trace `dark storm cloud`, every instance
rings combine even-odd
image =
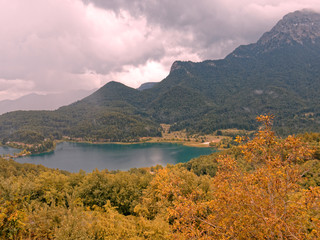
[[[284,14],[295,10],[305,8],[319,8],[318,0],[199,0],[88,0],[32,0],[26,1],[16,0],[0,1],[0,99],[11,98],[31,92],[43,93],[58,92],[75,89],[90,89],[99,87],[111,80],[120,81],[132,87],[137,87],[142,83],[148,81],[160,81],[168,74],[171,64],[176,60],[182,60],[201,61],[207,59],[215,59],[224,57],[239,45],[254,42],[266,31],[270,29]]]
[[[201,59],[223,57],[239,45],[254,42],[260,37],[262,33],[268,30],[285,14],[291,11],[304,8],[319,8],[319,3],[315,0],[259,0],[245,0],[241,1],[235,0],[201,0],[197,1],[191,0],[130,0],[84,0],[85,3],[92,3],[99,7],[115,11],[116,13],[122,10],[126,10],[136,17],[141,16],[145,16],[150,25],[157,25],[161,27],[163,31],[178,31],[183,33],[192,35],[192,38],[182,39],[176,43],[186,47],[190,47],[199,55]]]
[[[119,13],[122,9],[128,11],[133,16],[138,17],[145,16],[150,26],[160,26],[163,31],[175,31],[190,35],[192,37],[179,39],[175,44],[187,47],[191,47],[199,54],[201,58],[212,58],[223,57],[239,44],[244,44],[256,41],[261,34],[270,28],[283,14],[287,13],[287,9],[281,7],[281,3],[287,1],[259,1],[231,1],[225,0],[205,1],[183,0],[156,0],[152,1],[148,0],[113,0],[109,1],[99,0],[83,0],[87,4],[92,3],[99,7]],[[293,10],[295,4],[291,4]]]

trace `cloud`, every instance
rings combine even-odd
[[[151,60],[159,60],[164,54],[164,49],[159,38],[160,32],[154,29],[150,35],[145,18],[134,18],[124,10],[116,14],[114,12],[97,8],[92,5],[86,6],[82,2],[74,0],[37,0],[25,1],[13,0],[11,1],[0,1],[0,27],[1,31],[0,46],[0,78],[9,80],[14,79],[23,79],[34,82],[34,91],[56,91],[82,87],[89,85],[85,76],[88,71],[93,71],[103,75],[115,71],[120,71],[126,65],[133,65],[137,66]],[[102,85],[96,86],[97,81],[92,81],[92,89]]]
[[[30,92],[52,93],[75,89],[97,88],[109,81],[120,81],[132,87],[137,87],[142,83],[148,81],[160,81],[168,74],[171,64],[176,60],[184,60],[201,61],[207,59],[215,59],[224,57],[239,45],[254,42],[266,31],[270,29],[282,16],[289,12],[304,8],[320,9],[318,1],[314,0],[307,1],[293,0],[245,0],[241,1],[231,0],[204,0],[196,2],[192,0],[107,0],[31,0],[27,1],[13,0],[8,1],[0,0],[0,82],[1,86],[0,99],[17,97]],[[27,86],[24,90],[17,85],[25,86],[27,82]]]
[[[186,34],[191,36],[191,38],[181,38],[176,40],[176,45],[191,48],[203,59],[208,58],[212,58],[223,57],[240,44],[245,44],[256,41],[265,31],[270,29],[281,17],[289,12],[305,8],[320,9],[318,1],[314,0],[309,1],[291,0],[245,0],[241,1],[235,0],[217,0],[213,1],[205,0],[200,1],[186,0],[156,0],[152,1],[146,0],[82,0],[86,3],[92,3],[99,7],[113,11],[116,13],[126,10],[136,17],[145,16],[150,27],[158,26],[165,32],[171,31]]]
[[[4,79],[0,79],[0,101],[6,99],[12,99],[20,97],[22,93],[22,95],[28,94],[30,90],[32,90],[34,87],[34,83],[31,81],[24,80],[20,79],[14,79],[8,80]]]

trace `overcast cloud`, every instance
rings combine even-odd
[[[159,81],[166,77],[174,60],[201,61],[207,59],[216,59],[224,57],[240,44],[246,44],[257,41],[259,37],[286,14],[293,11],[308,8],[320,11],[319,0],[202,0],[198,1],[190,0],[81,0],[0,0],[0,100],[13,99],[32,92],[44,94],[49,93],[58,93],[69,90],[97,88],[110,81],[119,81],[131,87],[138,87],[142,82]]]

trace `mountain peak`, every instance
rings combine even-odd
[[[271,30],[272,31],[267,32],[261,37],[257,43],[258,45],[267,47],[267,49],[271,48],[275,48],[284,45],[293,45],[298,44],[302,45],[306,43],[313,43],[320,38],[320,14],[310,10],[302,10],[291,13],[284,16]]]
[[[257,42],[252,44],[239,46],[235,51],[231,53],[228,57],[245,58],[249,58],[265,53],[271,52],[275,50],[292,46],[300,46],[318,44],[320,45],[320,14],[314,11],[305,9],[303,10],[297,11],[290,13],[286,15],[269,31],[263,34],[261,38]]]

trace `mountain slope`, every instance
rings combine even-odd
[[[282,128],[282,133],[295,132],[299,130],[319,130],[319,100],[320,82],[319,78],[320,64],[320,19],[319,14],[308,11],[300,11],[286,15],[270,32],[264,34],[257,43],[239,47],[224,59],[216,61],[205,61],[200,63],[186,62],[175,62],[168,77],[151,90],[160,92],[172,85],[182,85],[199,91],[218,106],[202,116],[182,122],[176,124],[176,130],[190,126],[198,131],[209,132],[217,128],[236,127],[255,128],[254,119],[256,115],[263,113],[274,113],[277,117],[276,125]],[[245,126],[245,118],[250,126]]]
[[[152,136],[159,135],[159,123],[172,123],[172,129],[177,130],[186,129],[190,132],[199,132],[208,133],[224,128],[253,129],[257,128],[255,117],[260,114],[268,113],[276,115],[275,127],[281,135],[306,131],[320,131],[320,14],[305,10],[288,14],[266,33],[255,43],[244,46],[240,46],[222,60],[209,60],[197,63],[177,61],[173,63],[169,75],[162,81],[142,91],[128,87],[120,83],[110,82],[94,93],[80,101],[61,108],[53,112],[19,112],[7,114],[0,116],[0,136],[10,138],[16,131],[28,129],[38,131],[47,136],[53,129],[61,134],[77,137],[88,137],[115,140],[128,140],[143,136]]]
[[[142,85],[138,88],[136,89],[142,91],[148,89],[149,89],[153,87],[158,83],[156,82],[148,82],[141,84]]]

